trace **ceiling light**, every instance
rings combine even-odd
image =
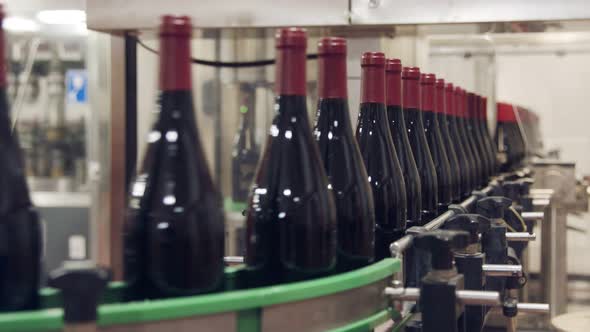
[[[81,10],[44,10],[37,13],[37,19],[41,22],[47,24],[62,25],[73,24],[77,24],[82,23],[86,21],[86,13]]]
[[[33,20],[21,17],[11,16],[13,17],[6,17],[2,23],[2,27],[6,30],[14,32],[34,32],[39,30],[39,25]]]

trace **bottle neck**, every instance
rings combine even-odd
[[[275,103],[278,107],[275,106],[277,116],[282,117],[294,117],[301,121],[308,121],[307,106],[306,100],[306,96],[298,95],[280,95],[275,98]]]
[[[410,129],[414,128],[418,130],[422,129],[423,131],[423,120],[422,113],[423,112],[418,109],[414,108],[404,108],[405,115],[407,127]],[[415,129],[414,132],[418,132]]]
[[[438,123],[436,114],[432,111],[422,111],[422,115],[424,120],[424,125],[425,129],[429,129],[437,131],[439,130],[439,123]]]
[[[319,67],[318,76],[318,98],[323,99],[329,98],[346,99],[347,97],[347,88],[346,65],[346,54],[320,54],[318,62]]]
[[[331,124],[334,125],[334,129],[338,128],[342,128],[344,130],[351,127],[351,124],[349,116],[348,100],[343,98],[321,98],[318,102],[318,108],[319,112],[318,117],[318,122],[320,117],[325,118],[327,117],[330,121],[335,122],[336,122]]]
[[[158,119],[161,125],[165,127],[170,125],[171,126],[177,127],[182,124],[190,124],[189,128],[194,128],[195,118],[193,110],[193,105],[192,92],[185,90],[164,90],[160,92],[158,105],[160,109]]]
[[[361,71],[361,103],[374,103],[385,104],[385,71],[383,65],[363,65]]]
[[[421,90],[421,102],[420,109],[425,112],[431,112],[431,114],[434,110],[434,86],[431,84],[423,84]]]
[[[398,129],[405,130],[405,119],[402,107],[398,105],[390,105],[388,106],[387,107],[387,111],[388,119],[390,122],[394,124],[394,126],[398,128]]]
[[[170,91],[191,90],[192,86],[191,78],[190,37],[185,35],[160,35],[160,91]]]
[[[404,109],[419,109],[420,92],[419,81],[416,79],[403,79],[403,105]]]
[[[402,91],[401,86],[401,72],[387,71],[386,74],[386,104],[389,108],[390,106],[395,107],[401,107],[402,100],[401,91]]]
[[[437,113],[437,120],[439,124],[440,130],[441,128],[441,133],[451,139],[451,135],[450,131],[452,130],[452,125],[451,121],[452,121],[446,114],[442,113]]]
[[[304,47],[296,46],[285,46],[276,48],[277,53],[276,57],[275,74],[275,92],[277,96],[306,96],[306,50]]]
[[[387,116],[385,106],[383,103],[365,102],[360,104],[360,112],[359,117],[374,119],[377,125],[387,125]]]

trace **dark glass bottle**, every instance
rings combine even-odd
[[[495,140],[498,147],[498,150],[501,156],[500,169],[501,172],[505,172],[513,170],[519,166],[524,156],[524,140],[518,124],[515,112],[517,107],[510,104],[499,102],[497,106],[497,122]]]
[[[128,285],[126,295],[127,299],[158,298],[191,295],[219,290],[222,285],[224,265],[224,215],[221,195],[213,183],[195,124],[193,106],[190,55],[190,41],[192,29],[189,17],[163,16],[160,28],[160,92],[157,118],[148,137],[148,144],[141,168],[131,185],[128,201],[128,211],[124,231],[124,256],[125,280]]]
[[[486,167],[488,182],[494,172],[493,170],[494,168],[493,153],[486,140],[485,134],[482,128],[483,116],[483,109],[482,96],[475,94],[475,112],[473,116],[473,127],[478,136],[482,149],[486,159]]]
[[[413,226],[420,225],[422,207],[420,178],[408,137],[401,97],[402,89],[401,74],[402,68],[401,61],[397,59],[387,59],[386,66],[386,91],[387,115],[389,123],[389,127],[393,142],[402,171],[405,182],[407,201],[407,220],[406,227],[408,228]]]
[[[426,224],[437,216],[438,202],[438,185],[436,172],[427,141],[423,122],[422,113],[420,110],[420,87],[419,83],[420,77],[420,72],[418,67],[404,67],[402,72],[403,90],[403,106],[408,136],[418,171],[420,175],[422,204],[421,220],[421,224]]]
[[[255,131],[253,120],[253,115],[247,106],[241,106],[240,109],[241,118],[237,133],[235,137],[232,155],[232,199],[236,202],[246,202],[248,198],[251,183],[254,177],[259,156],[259,148],[255,141],[254,133]]]
[[[407,214],[407,200],[404,180],[401,169],[389,130],[385,102],[385,58],[383,53],[377,52],[367,52],[362,55],[361,66],[361,101],[356,136],[367,172],[374,199],[376,221],[375,238],[375,259],[379,260],[390,256],[389,249],[390,244],[403,236],[405,230]]]
[[[434,74],[422,74],[420,82],[421,86],[421,109],[424,126],[424,131],[428,144],[428,146],[435,168],[438,187],[437,188],[438,201],[437,214],[444,213],[452,201],[452,178],[450,166],[446,152],[444,147],[444,143],[436,116],[435,104],[436,95],[435,84],[436,78]]]
[[[370,264],[374,258],[374,239],[375,217],[373,197],[367,174],[359,148],[352,129],[349,113],[347,95],[346,52],[346,40],[338,37],[322,38],[318,45],[318,64],[319,68],[318,79],[318,108],[314,132],[331,189],[334,194],[338,224],[338,271],[345,271]]]
[[[461,184],[461,199],[465,199],[470,196],[471,193],[474,188],[474,167],[469,155],[468,149],[458,125],[458,112],[459,112],[456,93],[454,87],[451,83],[447,83],[445,91],[446,91],[446,110],[449,129],[449,133],[454,144],[459,164]]]
[[[465,146],[467,154],[471,161],[473,168],[473,190],[480,188],[482,181],[482,166],[475,146],[473,137],[470,134],[467,128],[467,96],[466,91],[459,87],[456,87],[457,117],[457,125]]]
[[[25,167],[17,133],[13,130],[7,93],[6,64],[4,57],[4,32],[1,26],[4,16],[3,8],[0,4],[0,312],[5,311],[30,310],[39,308],[39,297],[38,292],[41,269],[41,254],[42,242],[41,227],[38,215],[32,205],[25,176]]]
[[[306,59],[307,35],[304,29],[286,28],[278,30],[275,37],[276,47],[275,90],[276,95],[275,113],[255,179],[249,202],[246,224],[246,262],[248,270],[255,276],[253,286],[307,279],[331,273],[336,265],[337,249],[337,222],[335,205],[318,149],[309,122],[306,104]]]
[[[456,152],[456,146],[450,136],[449,129],[449,122],[446,108],[447,106],[446,97],[445,83],[444,79],[437,79],[435,84],[436,94],[436,101],[434,109],[436,120],[440,129],[442,140],[442,144],[445,150],[449,162],[450,170],[451,202],[454,203],[459,203],[461,200],[461,167],[458,160]]]
[[[479,132],[476,128],[476,118],[478,105],[476,95],[471,92],[466,92],[467,106],[465,120],[465,126],[468,136],[471,137],[476,154],[479,158],[481,170],[480,171],[480,181],[479,186],[484,187],[487,185],[489,177],[489,163],[487,154],[483,145],[483,142]]]
[[[488,127],[487,102],[487,98],[482,96],[481,100],[480,117],[480,130],[485,143],[487,147],[491,162],[491,175],[495,175],[498,169],[497,158],[497,149],[494,143]]]

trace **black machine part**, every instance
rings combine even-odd
[[[491,219],[503,219],[505,211],[512,205],[512,200],[508,198],[504,197],[496,196],[492,196],[481,199],[477,203],[477,213]]]
[[[71,323],[85,323],[97,321],[97,310],[98,302],[107,284],[111,277],[109,270],[105,268],[97,267],[94,263],[87,261],[77,261],[75,262],[67,262],[60,268],[51,272],[49,278],[49,286],[60,289],[62,294],[64,306],[64,320],[66,324]]]
[[[460,214],[452,217],[444,224],[442,228],[448,230],[454,230],[465,231],[469,233],[469,244],[474,244],[479,242],[479,236],[489,230],[491,226],[491,221],[487,218],[481,215],[477,214]]]
[[[441,230],[435,230],[423,233],[417,235],[414,240],[414,245],[418,248],[430,251],[432,256],[431,261],[433,271],[434,270],[449,270],[453,268],[453,254],[451,250],[465,248],[469,243],[469,233],[463,231]]]

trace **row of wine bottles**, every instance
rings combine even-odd
[[[299,28],[278,30],[276,38],[277,55],[275,116],[255,178],[248,210],[246,228],[246,264],[249,269],[261,275],[260,284],[269,284],[310,278],[365,265],[388,256],[390,243],[401,237],[409,226],[425,224],[447,209],[449,205],[467,197],[474,190],[487,184],[490,177],[497,172],[496,151],[487,128],[485,98],[466,91],[430,74],[421,74],[418,68],[402,68],[400,60],[388,59],[381,52],[366,52],[361,59],[361,102],[355,138],[349,118],[346,85],[346,41],[341,38],[323,38],[318,45],[318,111],[313,135],[308,123],[305,105],[305,63],[306,41],[305,32]]]
[[[490,139],[485,119],[485,98],[465,91],[431,74],[421,74],[418,68],[403,68],[399,60],[387,59],[379,52],[366,52],[362,58],[362,84],[360,112],[355,135],[348,115],[346,61],[346,39],[332,37],[322,39],[318,45],[319,60],[318,109],[314,130],[310,127],[305,96],[307,39],[305,29],[279,29],[276,35],[275,117],[248,197],[246,271],[252,272],[250,287],[305,279],[357,268],[387,256],[389,244],[404,234],[407,226],[424,224],[486,182],[496,171],[495,148]],[[191,24],[188,17],[164,16],[160,29],[160,94],[157,106],[158,116],[148,137],[148,145],[141,168],[131,186],[124,232],[124,261],[127,299],[156,298],[200,294],[224,289],[224,216],[221,194],[213,183],[199,138],[193,108],[190,52]],[[38,291],[42,242],[39,220],[31,202],[24,173],[24,162],[16,133],[12,129],[6,91],[6,63],[0,57],[0,311],[31,309],[39,306]],[[513,117],[498,115],[509,157],[514,166],[522,159],[524,146]],[[0,28],[0,55],[4,49],[4,34]],[[0,21],[5,17],[0,5]]]
[[[430,74],[421,74],[418,67],[402,67],[400,60],[388,59],[381,52],[368,52],[362,55],[361,104],[355,135],[349,116],[347,97],[346,39],[334,37],[322,38],[318,44],[318,106],[315,128],[311,128],[306,107],[306,68],[307,34],[302,28],[278,29],[275,38],[276,52],[274,116],[249,195],[246,219],[246,271],[250,274],[249,287],[307,279],[353,269],[387,257],[389,244],[401,237],[409,226],[425,224],[487,182],[498,169],[495,146],[488,133],[485,98],[464,90]],[[223,287],[223,213],[220,194],[213,184],[195,126],[192,106],[189,47],[191,28],[189,17],[164,16],[160,30],[160,86],[159,115],[148,137],[148,146],[142,167],[131,187],[125,231],[125,275],[130,299],[152,298],[196,294],[218,290]]]

